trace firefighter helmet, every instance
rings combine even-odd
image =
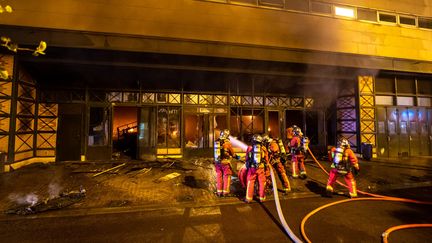
[[[339,139],[338,143],[339,147],[350,148],[350,144],[348,140],[347,139],[342,137],[342,138]]]
[[[225,129],[221,131],[220,134],[220,139],[228,139],[229,135],[230,135],[230,131],[227,129]]]
[[[255,144],[262,143],[263,141],[263,140],[262,136],[258,134],[254,134],[252,138],[252,142]]]
[[[262,142],[266,144],[269,144],[272,140],[272,139],[268,134],[264,134],[262,137]]]
[[[293,134],[296,136],[302,136],[303,135],[301,131],[300,127],[299,127],[295,125],[293,127]]]

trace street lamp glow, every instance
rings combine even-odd
[[[343,17],[352,18],[354,18],[355,17],[354,10],[353,8],[341,7],[335,6],[335,15]]]

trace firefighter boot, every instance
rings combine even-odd
[[[333,193],[333,188],[329,185],[328,184],[326,188],[326,192],[325,196],[331,198]]]
[[[301,179],[306,179],[307,177],[307,175],[305,171],[301,171],[300,176]]]

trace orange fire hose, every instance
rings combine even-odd
[[[421,204],[432,205],[432,202],[428,202],[409,199],[393,197],[386,196],[375,194],[365,192],[357,190],[358,193],[365,195],[372,196],[372,198],[361,198],[347,199],[327,204],[320,207],[312,211],[304,217],[301,223],[301,233],[303,237],[307,242],[311,242],[309,238],[307,236],[305,231],[305,227],[304,227],[307,220],[314,214],[321,210],[331,206],[347,202],[358,201],[391,201],[411,203]],[[330,174],[325,170],[325,169],[318,161],[310,150],[309,148],[308,150],[310,154],[314,160],[323,171],[328,175]],[[338,181],[337,182],[338,184],[347,187],[346,185]],[[389,234],[391,231],[387,233]],[[391,227],[389,230],[392,229]],[[398,229],[393,229],[396,230]]]
[[[406,224],[404,225],[400,225],[389,228],[382,234],[382,237],[383,243],[388,243],[388,239],[387,239],[390,233],[397,230],[413,228],[419,228],[432,227],[432,224]]]
[[[305,227],[304,227],[306,222],[311,216],[319,211],[328,207],[343,203],[357,201],[392,201],[410,203],[432,205],[432,202],[426,202],[408,199],[389,197],[382,197],[378,198],[372,197],[370,198],[360,198],[346,199],[339,201],[333,202],[322,206],[312,211],[304,217],[301,223],[301,233],[303,237],[307,242],[311,242],[309,238],[307,236],[305,231]]]

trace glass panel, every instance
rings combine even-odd
[[[269,111],[268,113],[269,119],[268,123],[269,122],[267,130],[270,137],[275,138],[279,137],[279,112],[277,111]]]
[[[377,96],[375,97],[376,105],[393,105],[393,96]]]
[[[375,10],[366,9],[362,9],[358,8],[357,11],[357,18],[360,20],[364,20],[368,21],[377,22],[377,11]]]
[[[204,137],[203,131],[204,115],[196,114],[185,114],[185,128],[184,132],[185,146],[187,148],[202,148],[203,146],[202,141],[203,135]]]
[[[240,125],[241,121],[240,110],[238,109],[233,109],[231,110],[230,119],[230,131],[231,135],[237,138],[240,138]]]
[[[379,121],[378,124],[378,132],[381,134],[385,134],[385,122],[381,121]]]
[[[383,22],[396,23],[396,15],[381,13],[379,13],[379,21]]]
[[[214,103],[212,101],[212,95],[200,95],[199,98],[199,103],[202,104],[210,104]]]
[[[335,6],[335,15],[338,16],[350,18],[354,18],[355,16],[355,9],[351,7],[341,6]]]
[[[227,96],[221,95],[215,95],[214,98],[214,103],[218,105],[226,105],[227,103]]]
[[[227,117],[224,113],[224,115],[214,115],[213,118],[213,126],[211,127],[215,128],[213,130],[215,139],[218,139],[220,135],[220,131],[221,131],[224,129],[228,128],[227,125]],[[231,134],[233,133],[230,130]],[[212,143],[212,145],[211,148],[213,145]]]
[[[168,108],[166,107],[162,107],[158,109],[157,116],[157,146],[160,147],[166,147],[167,141],[168,121]]]
[[[401,121],[400,124],[400,133],[403,134],[407,134],[407,122],[403,121]]]
[[[284,0],[259,0],[259,4],[265,6],[275,7],[282,8],[283,6]]]
[[[324,14],[332,14],[332,7],[331,5],[327,3],[317,2],[311,2],[311,12],[319,13]]]
[[[170,109],[169,107],[169,113],[168,117],[169,125],[168,142],[168,146],[166,146],[172,148],[175,147],[179,147],[181,146],[180,137],[180,108],[175,107],[171,107]]]
[[[111,92],[107,94],[108,96],[108,101],[113,102],[117,102],[121,101],[122,93],[120,92]]]
[[[388,77],[378,77],[377,79],[376,77],[375,86],[376,92],[390,93],[394,93],[395,91],[395,82],[394,78]]]
[[[418,106],[425,106],[427,107],[432,106],[431,98],[418,98]]]
[[[394,121],[388,121],[388,126],[389,134],[392,135],[396,134],[396,125]]]
[[[400,93],[415,94],[415,83],[414,79],[404,78],[397,78],[397,92]]]
[[[139,159],[147,159],[152,157],[155,153],[154,146],[155,148],[155,142],[154,137],[155,131],[155,109],[152,107],[142,107],[140,112],[139,129],[139,134],[138,138],[139,146]]]
[[[88,145],[91,146],[96,146],[107,145],[108,143],[108,136],[109,132],[108,128],[109,122],[109,108],[99,107],[91,107],[90,109],[89,126],[89,130]]]
[[[123,102],[137,102],[138,100],[138,93],[129,92],[125,92],[123,95]]]
[[[142,102],[145,103],[154,103],[154,93],[143,93],[142,96]]]
[[[427,94],[432,95],[432,80],[419,80],[417,81],[418,89],[418,93],[421,94]]]
[[[285,1],[285,8],[290,10],[294,10],[308,12],[309,10],[309,4],[308,0],[288,0],[290,1]]]
[[[167,103],[167,99],[168,95],[164,93],[160,93],[156,94],[156,97],[157,103]]]
[[[414,104],[414,97],[397,97],[397,105],[406,106],[413,106]]]
[[[184,96],[184,100],[185,104],[198,104],[198,95],[196,94],[185,94]]]
[[[414,26],[416,25],[416,21],[415,17],[401,16],[399,16],[399,23],[401,24]]]
[[[169,103],[176,104],[180,104],[181,102],[181,95],[179,94],[169,94]]]
[[[262,110],[243,110],[242,113],[242,133],[245,139],[250,137],[248,136],[257,133],[263,133],[264,131],[264,115]]]
[[[142,108],[141,111],[141,116],[139,126],[139,137],[138,137],[140,144],[141,147],[151,147],[151,134],[150,130],[151,122],[151,117],[153,116],[154,112],[152,112],[151,108]]]
[[[417,122],[410,122],[410,133],[412,134],[417,133]]]
[[[418,21],[418,25],[421,29],[422,28],[432,29],[432,19],[423,18],[419,18]]]

